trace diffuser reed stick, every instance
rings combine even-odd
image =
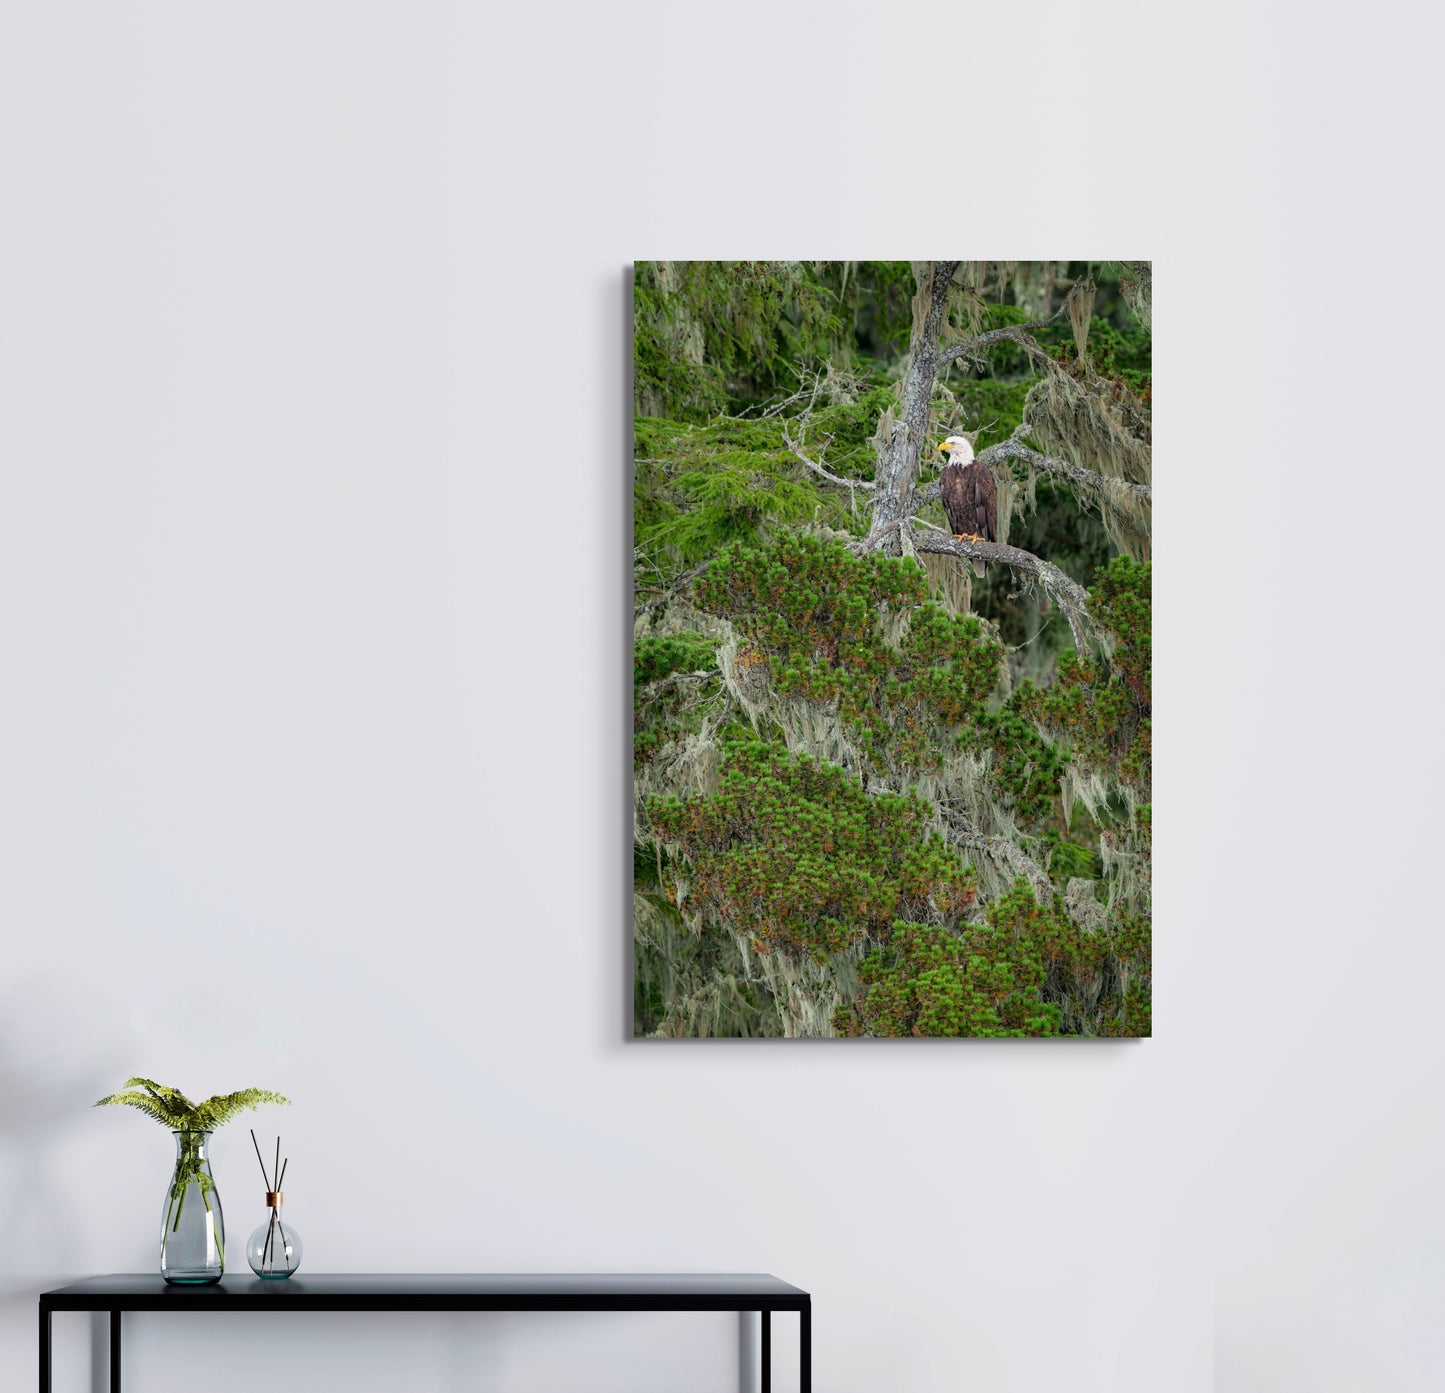
[[[251,1135],[267,1191],[267,1202],[270,1212],[262,1256],[262,1276],[272,1271],[276,1246],[277,1230],[282,1227],[280,1219],[280,1208],[282,1201],[282,1184],[289,1161],[289,1157],[282,1160],[279,1134],[276,1143],[275,1161],[269,1176],[253,1129]]]

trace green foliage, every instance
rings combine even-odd
[[[1138,790],[1148,791],[1151,773],[1151,639],[1150,566],[1119,555],[1102,571],[1090,593],[1090,609],[1095,617],[1116,639],[1109,657],[1068,653],[1061,659],[1058,680],[1047,690],[1026,683],[1015,695],[1018,708],[1064,740],[1076,758],[1097,771],[1113,775]]]
[[[908,348],[912,323],[913,271],[909,262],[640,262],[634,273],[634,387],[637,415],[657,415],[699,424],[722,412],[736,412],[794,389],[798,369],[830,362],[844,363],[874,383],[885,383]]]
[[[1064,763],[1058,751],[1038,730],[1036,724],[1024,713],[1018,698],[1011,696],[999,713],[980,715],[977,734],[972,742],[975,748],[992,750],[994,757],[991,771],[993,780],[1021,819],[1033,823],[1051,814],[1058,793]]]
[[[1095,847],[1060,838],[1057,833],[1047,834],[1045,839],[1050,845],[1048,868],[1050,878],[1061,885],[1074,878],[1097,879],[1100,873],[1099,857]]]
[[[1008,380],[992,377],[973,377],[960,384],[955,392],[960,418],[984,428],[975,442],[975,449],[979,452],[1010,437],[1022,421],[1025,400],[1034,380],[1030,378]]]
[[[825,486],[783,443],[784,419],[772,417],[764,419],[721,418],[701,427],[641,417],[635,422],[634,535],[637,547],[665,580],[711,555],[728,543],[761,541],[776,529],[818,521],[840,530],[862,530],[850,500],[836,488]],[[810,440],[826,446],[831,470],[865,480],[873,478],[874,456],[870,442],[878,417],[892,399],[889,390],[876,388],[855,401],[819,407],[812,415]]]
[[[725,548],[696,587],[695,600],[701,609],[731,619],[745,643],[738,661],[767,664],[779,692],[836,708],[861,752],[879,769],[936,770],[949,750],[994,751],[993,778],[1023,818],[1040,818],[1056,793],[1062,765],[1055,751],[1013,702],[993,713],[987,703],[999,680],[1003,649],[974,617],[953,617],[927,598],[926,574],[911,560],[872,553],[856,557],[843,543],[789,534],[762,548]],[[906,631],[896,643],[889,640],[887,628],[907,616]]]
[[[843,332],[836,292],[805,262],[638,262],[634,275],[634,389],[640,405],[657,403],[673,420],[704,421],[714,413],[795,386],[794,363],[829,359]]]
[[[1091,323],[1087,341],[1088,375],[1100,377],[1114,386],[1116,396],[1127,392],[1147,406],[1152,396],[1152,345],[1150,332],[1137,325],[1122,330],[1097,319]],[[1076,347],[1071,337],[1051,346],[1051,353],[1067,370],[1081,368]]]
[[[141,1077],[126,1080],[126,1091],[110,1095],[97,1101],[93,1106],[120,1105],[133,1107],[171,1130],[186,1132],[206,1132],[214,1130],[245,1111],[267,1103],[289,1105],[290,1100],[273,1091],[253,1088],[211,1097],[198,1104],[194,1103],[178,1090]]]
[[[712,697],[718,689],[716,642],[695,630],[684,630],[661,636],[640,636],[634,640],[634,767],[640,769],[666,744],[700,728],[696,706],[700,699]],[[714,676],[688,683],[688,692],[659,689],[651,685],[676,672],[691,674],[710,671]]]
[[[885,366],[907,352],[912,324],[911,304],[915,289],[914,273],[910,262],[864,262],[858,264],[844,289],[839,293],[843,313],[852,311],[855,345],[860,354]]]
[[[1065,935],[1068,922],[1057,907],[1040,907],[1025,881],[1019,880],[1010,895],[991,904],[983,923],[966,925],[957,933],[915,924],[898,924],[890,942],[869,955],[858,970],[865,991],[854,1006],[840,1009],[837,1025],[843,1033],[887,1036],[1049,1036],[1060,1032],[1062,1008],[1044,999],[1049,944]]]
[[[824,960],[865,936],[885,934],[896,918],[950,922],[975,899],[975,875],[931,828],[932,810],[916,795],[870,795],[841,768],[761,742],[740,742],[725,748],[716,795],[648,800],[648,815],[655,832],[691,863],[690,902],[709,907],[732,933],[749,938],[756,952],[783,950]]]
[[[695,672],[716,667],[716,642],[695,630],[683,630],[662,636],[641,636],[634,643],[634,687],[666,677],[674,671]]]
[[[989,904],[983,923],[966,923],[953,930],[914,923],[896,923],[888,942],[872,951],[858,969],[863,995],[838,1011],[835,1024],[841,1034],[883,1036],[1044,1036],[1077,1032],[1102,1035],[1149,1034],[1148,925],[1130,918],[1096,932],[1082,931],[1068,915],[1060,898],[1042,905],[1022,877],[1007,895]],[[1099,990],[1107,982],[1122,986],[1115,994]]]

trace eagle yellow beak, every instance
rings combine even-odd
[[[947,441],[941,441],[937,447],[940,452],[946,452],[947,446]]]

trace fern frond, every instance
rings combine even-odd
[[[245,1110],[267,1103],[289,1104],[290,1100],[275,1091],[251,1088],[224,1095],[217,1095],[196,1104],[178,1090],[141,1077],[127,1079],[126,1090],[98,1100],[94,1106],[121,1105],[134,1107],[173,1131],[213,1131]]]
[[[174,1127],[175,1123],[170,1111],[146,1093],[131,1091],[110,1095],[97,1101],[93,1106],[114,1105],[132,1106],[167,1127]]]
[[[195,1113],[202,1130],[211,1130],[224,1124],[242,1112],[267,1103],[289,1105],[290,1100],[275,1091],[251,1088],[224,1095],[217,1095],[196,1106]]]
[[[188,1115],[194,1112],[196,1105],[177,1089],[157,1083],[148,1079],[137,1077],[128,1080],[125,1086],[129,1088],[142,1087],[152,1094],[162,1105],[178,1116]]]

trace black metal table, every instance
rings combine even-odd
[[[640,1312],[759,1311],[761,1323],[761,1393],[771,1392],[771,1312],[797,1312],[800,1323],[800,1393],[811,1393],[811,1301],[808,1293],[768,1274],[301,1274],[282,1281],[232,1276],[210,1286],[170,1286],[158,1275],[118,1274],[91,1278],[39,1295],[39,1393],[51,1393],[51,1318],[53,1312],[110,1312],[110,1393],[120,1393],[122,1316],[124,1312],[304,1311],[327,1312]]]

